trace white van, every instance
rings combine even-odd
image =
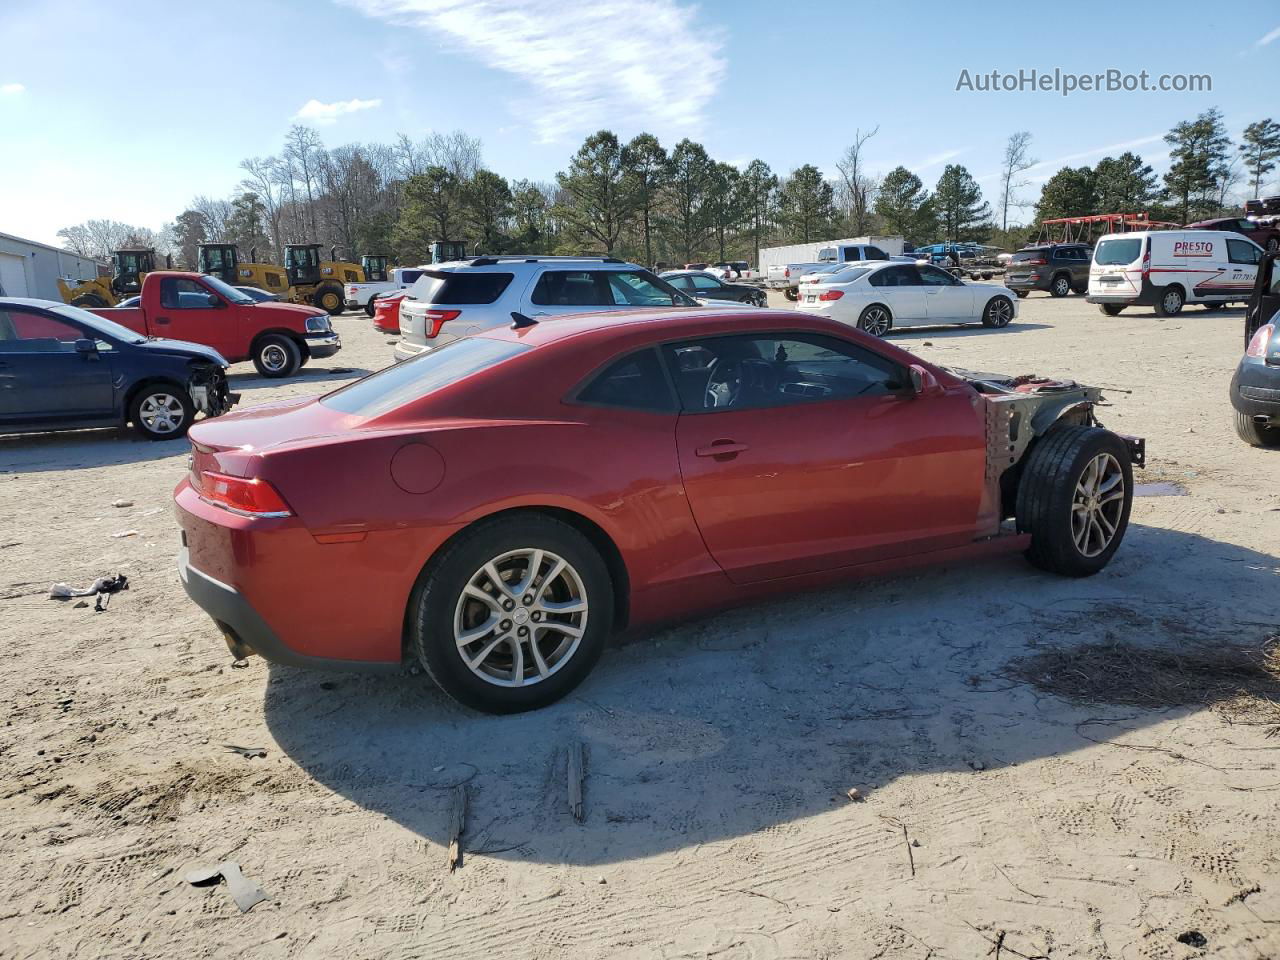
[[[1259,246],[1236,233],[1201,230],[1171,230],[1109,234],[1096,241],[1089,276],[1087,302],[1099,304],[1103,312],[1113,317],[1128,305],[1154,306],[1160,316],[1177,315],[1187,303],[1196,303],[1215,310],[1229,303],[1248,301],[1263,252]]]

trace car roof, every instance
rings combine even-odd
[[[535,254],[527,257],[508,256],[503,259],[471,258],[428,265],[420,269],[428,271],[458,272],[463,271],[510,272],[515,268],[543,267],[579,270],[598,270],[607,271],[647,269],[637,264],[619,260],[606,261],[599,257],[540,257]]]
[[[709,272],[705,270],[681,269],[683,270],[663,271],[660,275],[662,278],[684,276],[706,276],[715,279],[719,279]]]
[[[58,301],[36,298],[0,296],[0,306],[25,306],[46,309],[66,305]]]

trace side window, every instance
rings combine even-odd
[[[596,282],[596,274],[589,271],[545,271],[539,279],[531,295],[532,303],[540,305],[565,306],[594,306],[612,304],[612,298],[604,300]]]
[[[722,285],[712,277],[696,275],[690,278],[694,289],[699,290],[718,290]]]
[[[0,352],[45,353],[73,352],[75,341],[86,337],[86,333],[79,327],[65,320],[50,317],[42,313],[14,308],[0,308]]]
[[[877,247],[868,245],[865,249],[864,260],[890,260],[889,256],[884,251]]]
[[[923,284],[927,286],[946,286],[957,285],[958,281],[950,274],[934,266],[922,266],[917,269]]]
[[[212,295],[208,288],[189,278],[173,277],[166,277],[161,280],[160,301],[162,307],[168,309],[210,309],[214,306],[210,299]]]
[[[1247,240],[1227,239],[1227,246],[1230,263],[1256,265],[1260,259],[1260,250]]]
[[[861,247],[854,246],[845,248],[843,252],[843,258],[845,262],[857,262],[863,259],[863,252]]]
[[[911,286],[921,285],[921,281],[914,266],[905,264],[879,270],[870,276],[869,281],[873,286],[882,287]]]
[[[704,412],[731,409],[768,408],[892,393],[904,387],[904,377],[898,366],[883,357],[837,338],[814,334],[784,334],[717,337],[664,346],[684,412]]]
[[[657,353],[654,349],[646,349],[617,360],[602,371],[577,395],[579,402],[629,409],[668,412],[674,411],[674,402]]]

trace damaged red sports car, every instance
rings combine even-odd
[[[714,309],[698,313],[651,311],[528,322],[456,341],[320,397],[258,407],[194,425],[192,469],[175,491],[184,548],[179,566],[187,591],[217,622],[233,652],[296,665],[393,667],[416,660],[453,698],[484,711],[513,712],[551,704],[584,680],[613,632],[859,575],[1018,549],[1036,566],[1072,577],[1094,574],[1108,563],[1125,534],[1132,498],[1131,463],[1143,460],[1143,443],[1097,427],[1092,409],[1101,391],[1069,382],[1003,378],[940,368],[834,321],[792,312]]]

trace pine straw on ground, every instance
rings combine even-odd
[[[1001,672],[1007,679],[1026,683],[1043,692],[1077,703],[1124,705],[1153,709],[1187,706],[1210,706],[1231,722],[1269,725],[1280,724],[1280,633],[1255,646],[1200,641],[1174,649],[1140,646],[1122,642],[1047,647],[1027,656],[1014,659]]]

